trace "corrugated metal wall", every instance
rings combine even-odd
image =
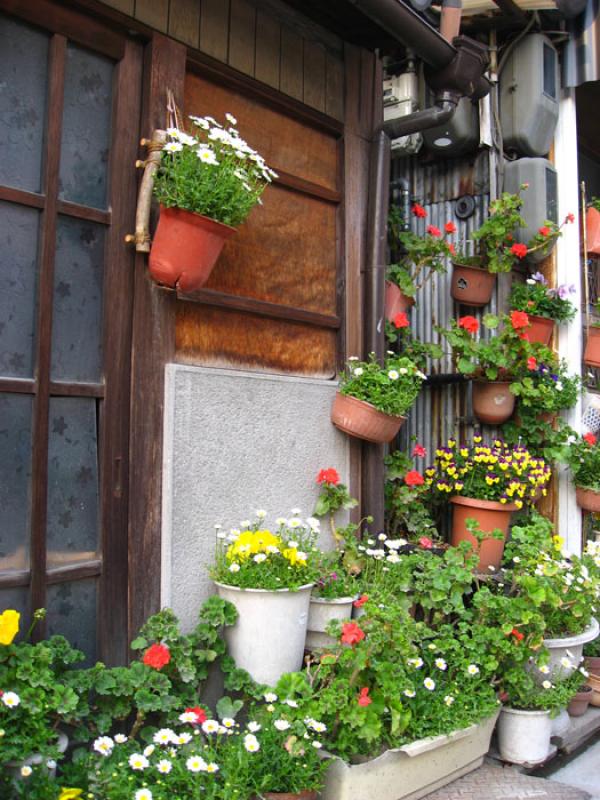
[[[416,232],[424,234],[427,225],[431,224],[443,229],[445,222],[454,221],[458,231],[449,238],[460,248],[472,252],[471,233],[479,227],[486,217],[489,203],[489,160],[487,150],[472,156],[424,164],[417,158],[394,158],[392,162],[392,202],[401,204],[401,184],[407,180],[411,203],[417,201],[427,210],[427,219],[418,219],[410,215],[411,228]],[[429,462],[439,445],[451,435],[471,435],[473,428],[469,383],[461,382],[435,383],[425,388],[410,413],[408,421],[402,430],[401,445],[408,447],[413,437],[427,448]],[[464,314],[471,314],[479,318],[485,313],[497,312],[496,295],[484,309],[476,309],[459,306],[450,296],[451,264],[445,275],[436,275],[418,292],[416,304],[411,313],[411,329],[415,338],[424,341],[442,343],[447,354],[438,362],[431,364],[430,374],[452,374],[454,370],[448,346],[434,329],[437,325],[447,327],[452,319]],[[467,220],[460,220],[455,214],[456,200],[464,195],[472,195],[475,201],[474,214]],[[494,435],[494,430],[486,426],[487,438]]]

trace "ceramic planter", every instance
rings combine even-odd
[[[583,510],[595,513],[600,512],[600,491],[598,491],[576,487],[576,502]]]
[[[177,208],[166,208],[161,205],[159,220],[152,244],[149,260],[149,271],[154,280],[159,284],[185,292],[190,292],[200,288],[206,283],[226,241],[235,233],[236,229],[199,214]]]
[[[397,285],[390,281],[385,281],[385,317],[389,322],[393,322],[394,318],[400,313],[408,313],[415,302],[415,298],[404,294]]]
[[[336,392],[331,414],[331,421],[337,428],[350,435],[374,443],[386,443],[394,440],[406,417],[385,414],[366,402],[353,397]]]
[[[586,225],[587,253],[600,254],[600,212],[591,207],[586,210]]]
[[[510,391],[510,381],[473,381],[472,388],[472,395],[473,411],[477,418],[484,423],[496,425],[508,420],[514,411],[515,403],[515,397]]]
[[[302,666],[310,600],[313,584],[308,584],[293,592],[287,589],[271,591],[256,589],[243,589],[215,582],[218,596],[234,604],[238,612],[238,618],[235,624],[224,631],[229,653],[234,659],[237,666],[248,671],[252,678],[259,683],[274,686],[284,673],[298,671]]]
[[[311,650],[330,646],[335,643],[335,639],[325,632],[330,621],[348,621],[352,618],[353,602],[359,597],[357,596],[332,599],[328,599],[311,596],[310,601],[306,641],[306,649]]]
[[[600,368],[600,327],[594,327],[592,326],[587,329],[586,345],[585,346],[583,358],[585,364],[593,367]]]
[[[571,724],[570,721],[570,717],[567,708],[562,708],[557,716],[551,719],[551,738],[556,737],[563,738],[569,730]]]
[[[555,321],[549,318],[532,315],[529,315],[530,327],[525,331],[530,342],[540,343],[546,346],[550,346],[555,327]]]
[[[566,678],[579,666],[582,657],[583,645],[597,638],[599,631],[599,626],[596,619],[592,619],[591,623],[586,630],[579,634],[567,637],[557,638],[547,638],[542,641],[549,652],[548,666],[551,672],[547,675],[541,674],[535,676],[541,681],[545,679]],[[573,664],[573,668],[564,668],[561,663],[562,658],[566,658]]]
[[[491,565],[496,570],[500,568],[505,543],[510,523],[511,513],[517,509],[514,504],[505,504],[495,501],[482,500],[454,495],[450,500],[453,506],[452,527],[450,544],[456,546],[463,541],[469,541],[475,552],[479,552],[479,560],[478,571],[486,572]],[[490,533],[496,529],[500,529],[504,535],[503,539],[486,538],[479,544],[474,536],[467,530],[467,519],[477,519],[481,532]]]
[[[486,305],[490,302],[496,281],[495,275],[480,267],[454,263],[451,282],[451,294],[454,299],[461,304],[476,307],[481,307]]]
[[[523,764],[530,766],[543,763],[549,755],[552,724],[549,711],[528,711],[504,707],[501,712],[497,727],[498,747],[501,758],[512,763]]]
[[[366,800],[371,797],[380,800],[417,800],[479,767],[488,750],[491,737],[498,713],[480,723],[444,736],[440,736],[419,740],[399,748],[385,751],[382,755],[359,764],[350,764],[336,757],[332,758],[325,775],[325,783],[320,795],[321,800]]]
[[[592,693],[590,700],[590,705],[596,707],[600,707],[600,676],[590,675],[587,680],[587,685],[591,687]]]
[[[591,686],[585,684],[570,701],[568,708],[568,714],[572,717],[576,717],[583,716],[586,712],[592,698],[593,690]]]
[[[4,766],[8,773],[15,777],[21,777],[20,769],[24,766],[33,766],[38,765],[47,760],[47,758],[38,753],[32,755],[21,761],[9,761]],[[68,745],[68,737],[62,731],[57,731],[58,736],[57,747],[60,753],[64,753]],[[54,779],[56,772],[56,767],[48,769],[48,775]]]

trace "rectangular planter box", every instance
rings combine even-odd
[[[450,734],[419,740],[396,749],[386,751],[381,755],[364,763],[352,765],[338,758],[333,758],[326,773],[325,784],[320,796],[322,800],[417,800],[479,767],[488,751],[491,737],[499,711],[492,716],[478,724]]]

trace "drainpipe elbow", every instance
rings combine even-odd
[[[397,119],[385,121],[383,127],[387,135],[392,139],[420,132],[446,123],[453,115],[456,109],[459,97],[454,94],[445,92],[437,98],[434,106]]]

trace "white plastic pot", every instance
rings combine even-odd
[[[503,707],[499,718],[497,729],[499,754],[503,760],[518,764],[536,765],[544,762],[550,753],[550,740],[552,732],[552,722],[549,711],[534,710],[530,711]]]
[[[225,637],[229,652],[238,667],[244,669],[259,683],[274,686],[284,673],[298,671],[302,666],[307,627],[310,598],[313,584],[308,584],[295,591],[286,589],[270,591],[259,589],[243,589],[215,582],[219,597],[234,604],[238,612],[238,619],[234,625],[225,629]]]
[[[5,768],[9,774],[15,777],[21,777],[21,768],[25,766],[35,766],[50,759],[38,753],[36,753],[21,761],[10,761],[5,764]],[[56,746],[61,754],[66,751],[68,744],[68,736],[61,731],[57,731],[58,739]],[[48,769],[48,775],[53,779],[56,774],[56,767],[52,767]]]
[[[579,665],[582,657],[584,644],[593,640],[598,636],[600,629],[597,621],[594,617],[587,629],[580,634],[568,637],[552,639],[544,639],[544,646],[548,649],[550,656],[548,664],[551,673],[544,675],[536,674],[540,681],[546,679],[567,678]],[[562,666],[561,662],[562,658],[567,658],[572,664],[572,668]]]
[[[325,632],[328,624],[332,621],[348,621],[352,618],[353,602],[359,597],[357,596],[332,599],[328,599],[311,596],[310,602],[306,642],[306,648],[310,650],[327,647],[335,643],[334,638]]]
[[[497,712],[480,723],[444,736],[431,737],[413,742],[399,748],[385,751],[382,755],[359,764],[350,764],[337,757],[332,757],[325,775],[325,783],[320,795],[321,800],[366,800],[371,797],[380,800],[417,800],[479,767],[489,747],[491,737],[498,714]]]

